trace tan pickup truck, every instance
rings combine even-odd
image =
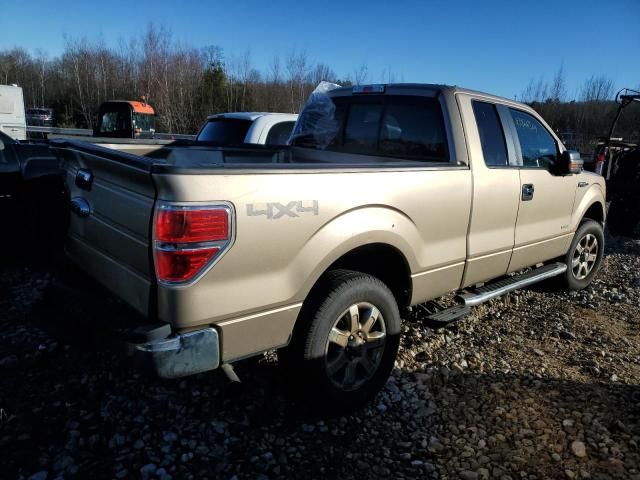
[[[456,291],[455,303],[427,318],[443,324],[465,315],[472,306],[555,275],[567,288],[580,289],[590,284],[601,262],[604,247],[605,187],[602,177],[582,171],[580,158],[567,150],[540,116],[526,105],[478,92],[442,85],[394,84],[339,88],[326,92],[322,108],[310,100],[301,115],[288,148],[215,148],[189,144],[163,145],[97,145],[65,139],[52,142],[66,170],[72,212],[66,250],[71,259],[145,318],[158,324],[137,347],[163,377],[174,377],[213,369],[275,348],[301,391],[317,401],[357,405],[373,396],[383,386],[397,356],[403,309]]]

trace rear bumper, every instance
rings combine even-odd
[[[166,338],[159,339],[136,345],[136,355],[162,378],[173,378],[185,376],[218,368],[220,364],[220,345],[218,332],[213,328],[206,328],[183,333],[178,333]]]

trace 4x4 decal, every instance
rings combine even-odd
[[[278,219],[284,217],[299,217],[299,214],[309,213],[315,215],[319,215],[319,200],[301,201],[289,201],[286,205],[278,202],[269,202],[265,204],[247,204],[247,216],[259,216],[263,215],[267,217],[267,219]]]

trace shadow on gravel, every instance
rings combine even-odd
[[[466,472],[478,473],[478,478],[488,475],[497,478],[503,476],[537,478],[636,478],[640,471],[640,385],[580,383],[552,378],[540,378],[495,374],[466,373],[449,376],[435,375],[430,390],[438,407],[429,448],[434,454],[434,460],[440,467],[440,471],[455,479]]]
[[[0,464],[3,478],[26,478],[38,471],[47,471],[50,478],[162,478],[261,478],[353,479],[374,478],[545,478],[632,478],[640,467],[640,385],[592,383],[464,370],[462,374],[443,369],[416,374],[397,370],[375,402],[355,414],[321,420],[306,409],[292,406],[285,393],[296,385],[285,384],[273,355],[239,363],[235,369],[243,382],[241,389],[231,385],[220,371],[169,381],[142,375],[98,324],[115,321],[127,324],[131,311],[93,285],[95,297],[79,298],[73,287],[67,292],[63,274],[27,269],[17,263],[0,274]],[[571,448],[574,441],[584,442],[584,456],[577,455]]]

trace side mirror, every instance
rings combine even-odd
[[[560,157],[560,169],[562,174],[577,174],[582,172],[584,163],[581,157],[580,152],[574,151],[565,150]]]

